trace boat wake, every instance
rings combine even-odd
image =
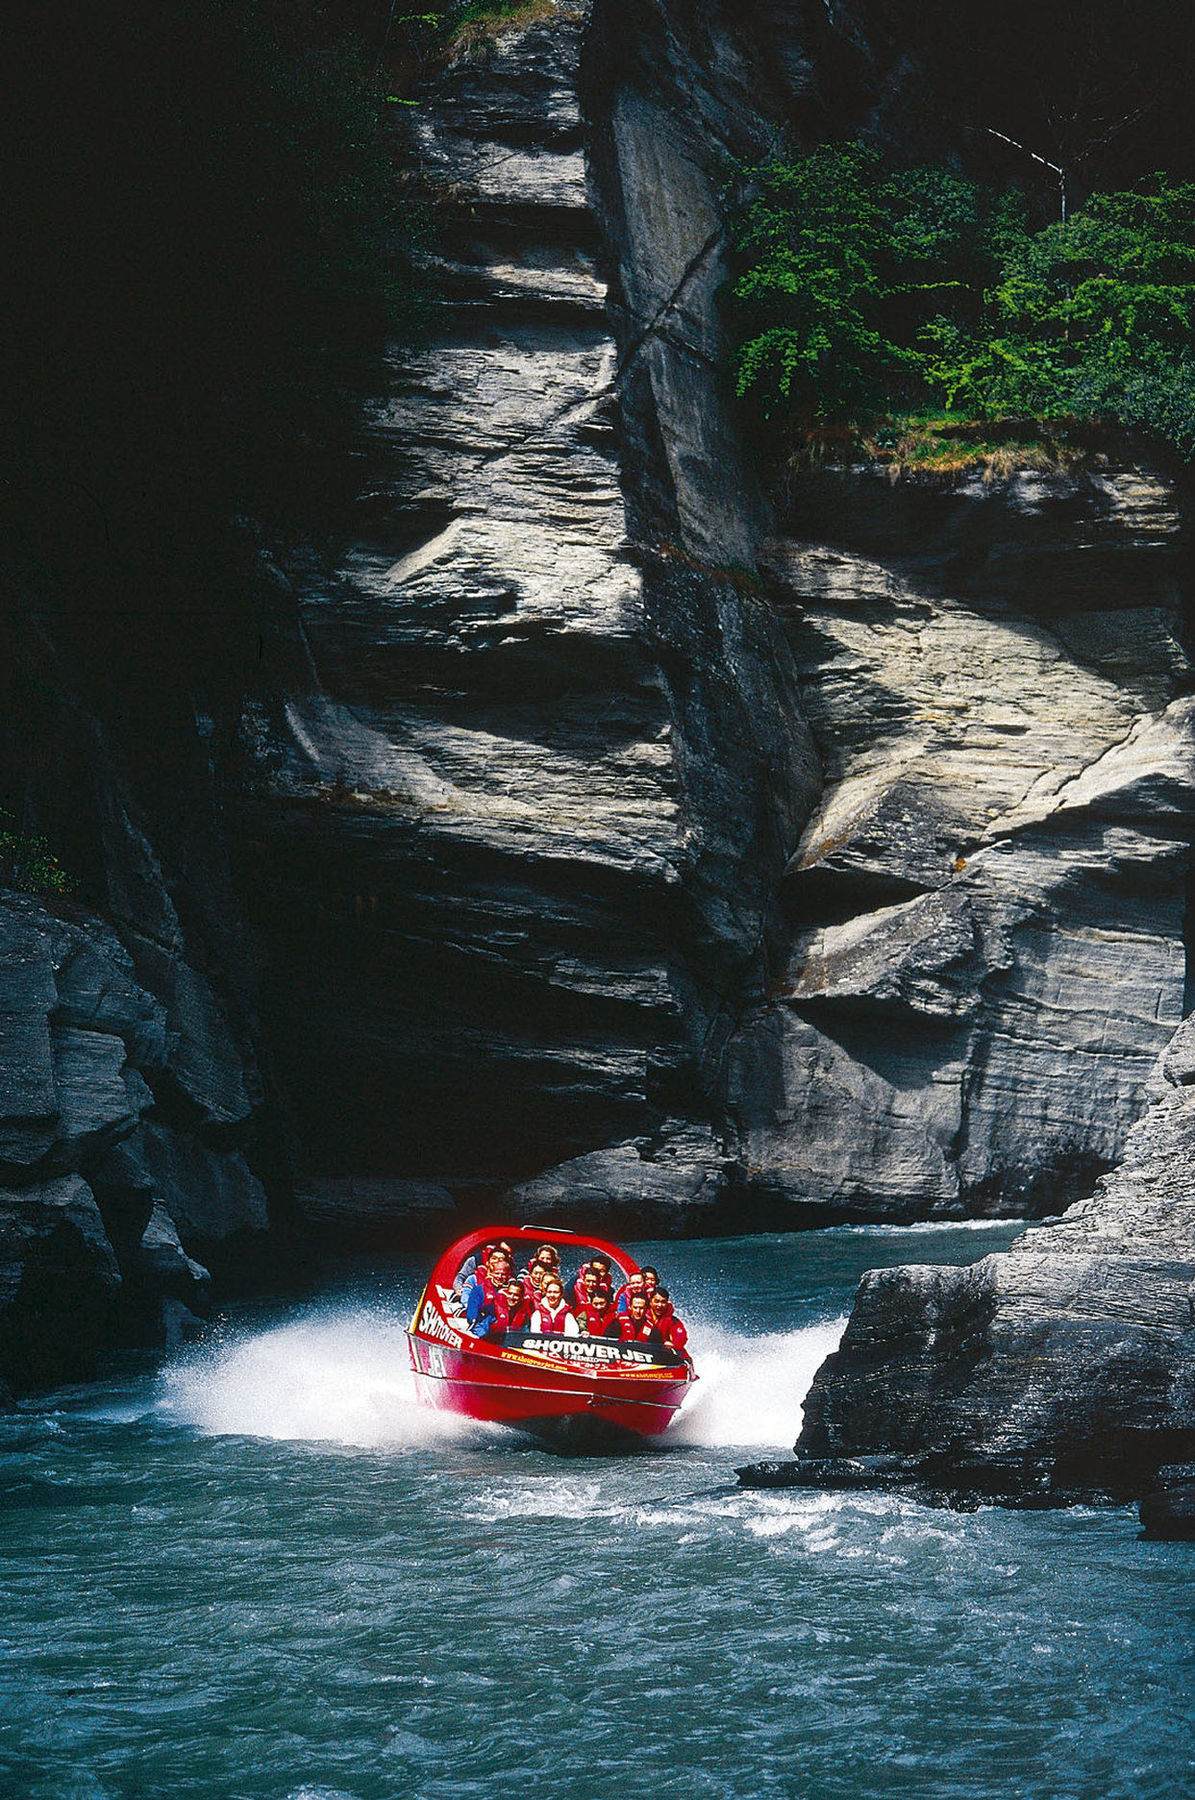
[[[355,1309],[343,1312],[321,1312],[241,1338],[183,1353],[164,1368],[157,1412],[204,1434],[330,1442],[361,1447],[398,1446],[417,1449],[447,1442],[484,1441],[493,1431],[478,1423],[424,1408],[416,1399],[404,1321]]]
[[[416,1399],[403,1321],[393,1315],[356,1308],[310,1312],[278,1326],[181,1352],[162,1370],[154,1414],[204,1434],[335,1443],[350,1446],[419,1449],[450,1443],[492,1444],[511,1440],[508,1430],[424,1408]],[[845,1320],[835,1319],[793,1331],[752,1337],[695,1320],[691,1343],[700,1377],[664,1443],[691,1446],[789,1449],[796,1436],[804,1397],[819,1364],[837,1345]]]

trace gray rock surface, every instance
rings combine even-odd
[[[1166,1465],[1158,1470],[1158,1487],[1142,1496],[1139,1509],[1142,1538],[1149,1541],[1195,1541],[1195,1463]]]
[[[335,572],[301,571],[296,584],[305,642],[284,701],[247,714],[244,834],[271,966],[270,1020],[309,1149],[322,1177],[379,1176],[447,1181],[454,1191],[657,1130],[678,1100],[711,1087],[740,990],[761,983],[763,941],[775,924],[779,876],[816,794],[816,767],[796,703],[792,659],[782,630],[749,582],[725,568],[747,556],[731,446],[708,359],[686,406],[693,356],[659,337],[657,278],[692,261],[709,232],[717,188],[708,144],[681,189],[658,190],[651,222],[590,190],[583,105],[590,5],[562,0],[549,17],[510,24],[481,56],[455,61],[430,83],[412,117],[420,154],[445,198],[438,271],[450,300],[442,330],[420,354],[395,359],[392,393],[374,421],[374,474],[357,541]],[[666,447],[673,498],[666,520],[631,494],[646,399],[626,397],[647,359],[659,375],[655,442]],[[700,311],[709,350],[719,268],[686,285],[685,330]],[[639,116],[618,142],[640,164],[651,131]],[[665,172],[641,167],[640,189],[682,176],[678,150]],[[612,332],[606,297],[612,255],[620,288]]]
[[[244,1065],[210,989],[177,945],[139,963],[115,926],[69,901],[50,905],[30,895],[0,889],[0,1374],[18,1388],[87,1373],[95,1353],[112,1339],[161,1340],[208,1307],[212,1277],[190,1252],[212,1261],[232,1284],[247,1277],[270,1235],[265,1193],[226,1131],[244,1120]],[[155,995],[138,978],[148,965],[162,977]],[[182,1096],[189,1102],[185,1124],[176,1116]],[[130,931],[137,950],[146,940]]]
[[[432,1179],[475,1199],[478,1184],[544,1177],[558,1216],[629,1179],[641,1209],[650,1185],[660,1229],[700,1217],[683,1159],[639,1154],[676,1120],[711,1121],[728,1169],[717,1204],[769,1223],[1058,1211],[1119,1158],[1154,1061],[1182,1015],[1195,712],[1183,639],[1184,503],[1174,478],[1127,448],[1077,471],[899,484],[866,467],[799,479],[780,519],[763,503],[725,396],[720,292],[730,271],[722,222],[729,167],[892,103],[874,133],[905,134],[896,22],[772,0],[745,18],[720,2],[568,0],[437,74],[411,115],[419,152],[445,200],[436,270],[450,301],[443,329],[419,356],[396,358],[358,540],[337,569],[296,573],[303,634],[284,697],[247,712],[243,832],[272,970],[269,1019],[320,1176]]]
[[[609,1228],[628,1234],[703,1235],[733,1228],[735,1213],[732,1199],[737,1168],[726,1150],[706,1128],[670,1122],[655,1137],[620,1144],[572,1159],[511,1190],[504,1198],[503,1214],[516,1220],[581,1230]]]
[[[962,1269],[911,1267],[869,1272],[862,1280],[840,1349],[822,1365],[807,1400],[798,1456],[823,1460],[815,1479],[834,1485],[840,1459],[895,1458],[876,1478],[881,1485],[932,1487],[954,1497],[996,1498],[1011,1504],[1055,1504],[1093,1497],[1135,1498],[1154,1489],[1159,1469],[1195,1454],[1195,1092],[1175,1076],[1187,1073],[1187,1029],[1172,1054],[1160,1063],[1150,1107],[1130,1133],[1122,1163],[1058,1221],[1029,1229],[1007,1252]]]
[[[50,1380],[85,1376],[110,1331],[121,1281],[116,1258],[91,1188],[75,1173],[43,1180],[21,1191],[0,1190],[0,1368],[16,1388],[35,1386]]]
[[[779,1201],[861,1217],[1057,1209],[1116,1161],[1143,1102],[1147,1074],[1181,1017],[1185,976],[1184,928],[1195,773],[1195,711],[1182,639],[1184,513],[1174,481],[1140,460],[1075,473],[896,488],[877,470],[830,472],[798,489],[794,522],[804,535],[775,538],[767,554],[777,603],[791,624],[804,704],[822,753],[826,786],[785,877],[793,931],[784,978],[735,1041],[727,1061],[727,1098],[754,1181]]]

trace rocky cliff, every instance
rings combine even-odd
[[[208,650],[210,706],[171,664],[168,633],[133,690],[88,665],[88,644],[17,608],[3,752],[7,785],[84,871],[92,909],[6,896],[0,926],[10,967],[0,1060],[9,1368],[69,1314],[96,1343],[124,1308],[163,1332],[170,1303],[200,1305],[207,1277],[243,1277],[269,1233],[260,1176],[283,1169],[267,1142],[286,1092],[307,1216],[334,1239],[443,1234],[449,1209],[484,1209],[670,1231],[1059,1209],[1117,1162],[1146,1103],[1149,1072],[1183,1014],[1192,778],[1185,481],[1136,444],[1109,445],[1063,469],[894,483],[876,467],[826,469],[767,499],[726,388],[720,294],[730,268],[722,220],[734,168],[787,145],[863,131],[901,155],[941,146],[947,131],[891,6],[705,0],[538,0],[459,44],[402,110],[403,157],[418,162],[436,237],[427,259],[439,298],[425,342],[392,354],[389,393],[370,415],[364,492],[342,550],[261,565],[251,628],[227,607],[208,635],[239,634],[225,670]],[[91,661],[139,664],[114,624]]]
[[[1057,1209],[1120,1156],[1152,1066],[1182,1017],[1195,745],[1185,633],[1186,520],[1176,479],[1138,457],[1109,453],[1073,473],[976,474],[940,484],[860,468],[799,480],[788,529],[764,548],[774,602],[791,631],[803,705],[823,758],[825,791],[784,876],[792,931],[786,968],[772,998],[734,1040],[728,1064],[728,1103],[757,1183],[789,1200],[862,1216]]]
[[[270,963],[269,1017],[308,1141],[323,1174],[432,1178],[462,1198],[566,1156],[619,1144],[632,1164],[661,1155],[708,1202],[724,1191],[723,1154],[703,1120],[742,993],[763,990],[767,947],[779,931],[779,879],[816,797],[818,776],[784,625],[750,578],[755,504],[719,399],[717,145],[674,94],[609,83],[627,20],[566,0],[453,61],[422,92],[413,131],[441,201],[442,328],[422,352],[395,360],[392,394],[373,422],[376,474],[355,545],[329,577],[299,582],[307,659],[285,696],[251,713],[243,815],[251,884]]]
[[[893,485],[882,470],[844,469],[797,481],[791,505],[769,509],[745,458],[721,373],[727,170],[832,120],[916,138],[885,34],[778,3],[740,19],[718,6],[578,4],[516,17],[426,86],[413,129],[440,196],[443,329],[420,354],[400,359],[374,430],[375,475],[354,547],[334,572],[297,581],[306,644],[282,697],[250,715],[244,810],[250,882],[271,966],[269,1016],[314,1161],[325,1178],[396,1177],[395,1212],[410,1208],[412,1179],[469,1203],[518,1178],[510,1205],[545,1216],[622,1216],[670,1228],[1059,1209],[1120,1154],[1155,1058],[1182,1015],[1190,728],[1184,631],[1186,532],[1178,479],[1127,445],[1065,470]]]

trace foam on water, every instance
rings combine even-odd
[[[156,1412],[207,1434],[334,1442],[365,1447],[390,1445],[413,1448],[492,1437],[493,1431],[453,1415],[426,1410],[416,1399],[404,1326],[393,1315],[354,1310],[310,1314],[283,1325],[178,1356],[163,1371]],[[695,1446],[791,1447],[799,1424],[802,1403],[816,1369],[837,1344],[845,1321],[837,1319],[795,1331],[751,1337],[695,1321],[691,1342],[700,1378],[668,1436],[668,1441]]]

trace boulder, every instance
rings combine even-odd
[[[725,1228],[726,1205],[735,1164],[707,1129],[674,1125],[654,1139],[620,1144],[567,1161],[510,1190],[503,1200],[503,1213],[517,1221],[581,1230],[617,1230],[626,1235],[699,1235]]]
[[[1058,1221],[1031,1228],[1004,1254],[985,1258],[968,1268],[911,1267],[872,1271],[862,1279],[839,1350],[821,1366],[808,1396],[797,1455],[803,1460],[897,1456],[907,1460],[902,1483],[1019,1505],[1064,1504],[1086,1499],[1135,1499],[1155,1489],[1160,1469],[1195,1455],[1195,1093],[1184,1081],[1184,1054],[1165,1055],[1150,1086],[1159,1095],[1130,1134],[1122,1163]]]
[[[1182,1541],[1195,1542],[1195,1463],[1163,1466],[1158,1472],[1158,1488],[1142,1496],[1139,1507],[1142,1538],[1149,1541]]]

